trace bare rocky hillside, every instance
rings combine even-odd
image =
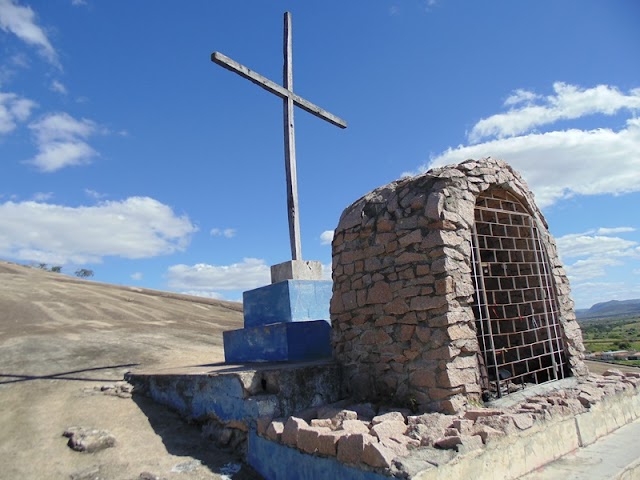
[[[2,463],[0,479],[131,479],[148,478],[179,479],[253,478],[245,466],[241,472],[231,475],[239,467],[236,456],[218,451],[201,438],[197,428],[183,423],[178,417],[144,398],[130,396],[116,387],[126,372],[134,369],[215,363],[223,360],[222,331],[242,327],[242,308],[240,304],[135,288],[102,284],[0,261],[0,456]],[[95,453],[77,452],[68,447],[62,432],[74,426],[107,431],[116,438],[116,446]]]

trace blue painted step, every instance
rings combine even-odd
[[[257,362],[288,361],[310,361],[331,358],[332,353],[331,344],[331,325],[325,320],[315,320],[313,321],[279,323],[223,332],[225,363],[230,364]]]
[[[330,318],[329,309],[332,293],[332,282],[315,280],[287,280],[248,291],[243,293],[244,327],[248,328],[282,322],[302,322]]]

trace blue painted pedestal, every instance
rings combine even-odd
[[[225,363],[271,362],[276,361],[310,361],[331,358],[331,327],[329,317],[329,306],[332,293],[332,282],[316,280],[286,280],[270,285],[249,291],[243,293],[244,313],[244,329],[223,332]]]

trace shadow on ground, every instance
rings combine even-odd
[[[93,372],[103,370],[119,369],[137,366],[139,364],[122,364],[120,365],[113,365],[101,367],[95,367],[64,372],[52,374],[42,375],[13,374],[7,373],[0,373],[0,384],[6,384],[15,383],[38,380],[64,380],[90,382],[113,382],[114,378],[95,378],[75,376],[68,376],[71,375],[80,374],[88,372]],[[11,380],[4,380],[4,378],[8,378]]]
[[[173,468],[188,470],[199,466],[197,462],[208,469],[213,473],[220,475],[226,475],[234,480],[259,480],[263,478],[251,468],[242,462],[241,452],[233,452],[220,450],[212,441],[203,437],[197,425],[188,424],[179,414],[143,395],[133,394],[133,400],[147,418],[152,428],[161,439],[168,453],[180,457],[192,457],[195,461],[177,465]],[[231,457],[234,461],[229,461]]]

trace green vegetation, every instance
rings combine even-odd
[[[75,272],[75,275],[81,278],[86,278],[90,277],[94,275],[94,273],[92,270],[86,269],[80,269]]]
[[[55,273],[61,273],[62,270],[62,266],[53,266],[49,267],[46,263],[40,263],[34,266],[42,270],[49,271]]]
[[[592,353],[613,350],[631,350],[640,351],[640,315],[631,315],[627,316],[618,316],[614,317],[593,319],[580,321],[585,345],[588,352]]]

